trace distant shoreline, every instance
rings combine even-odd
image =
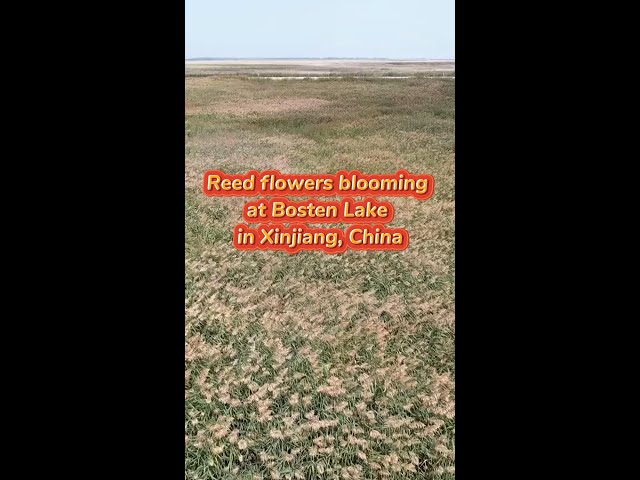
[[[263,57],[265,58],[257,57],[195,57],[193,58],[185,58],[185,62],[212,61],[302,61],[306,60],[311,61],[384,61],[423,62],[455,62],[455,59],[400,58],[383,58],[333,57]]]
[[[185,60],[185,75],[190,76],[223,75],[247,75],[261,77],[284,77],[295,78],[299,77],[312,78],[330,75],[335,77],[345,75],[351,77],[357,76],[378,77],[410,77],[415,75],[450,74],[455,72],[455,60],[417,59],[398,59],[394,60],[378,59],[326,59],[226,59],[222,60],[202,59]]]

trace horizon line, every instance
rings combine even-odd
[[[455,61],[455,58],[439,58],[417,57],[335,57],[329,56],[327,57],[195,57],[185,58],[185,61],[200,60],[307,60],[305,59],[314,60],[426,60],[449,61]]]

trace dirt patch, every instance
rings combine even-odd
[[[185,104],[185,113],[189,115],[211,113],[236,115],[259,114],[267,114],[296,111],[301,111],[319,109],[331,104],[331,102],[326,100],[315,98],[286,98],[282,99],[271,99],[251,100],[243,102],[231,102],[208,105],[200,105],[187,101]]]
[[[185,115],[194,115],[206,113],[205,108],[192,102],[187,100],[186,102],[185,100]]]

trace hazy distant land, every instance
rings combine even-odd
[[[275,76],[298,75],[306,76],[345,75],[385,76],[426,75],[449,75],[455,74],[455,60],[373,59],[187,59],[185,63],[185,75],[190,76],[213,75],[230,75],[228,74],[259,76]]]

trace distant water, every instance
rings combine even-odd
[[[236,60],[356,60],[365,61],[369,60],[384,61],[402,60],[409,61],[438,61],[447,62],[456,61],[452,59],[414,58],[393,58],[371,57],[196,57],[192,58],[186,58],[185,61],[213,61]]]

